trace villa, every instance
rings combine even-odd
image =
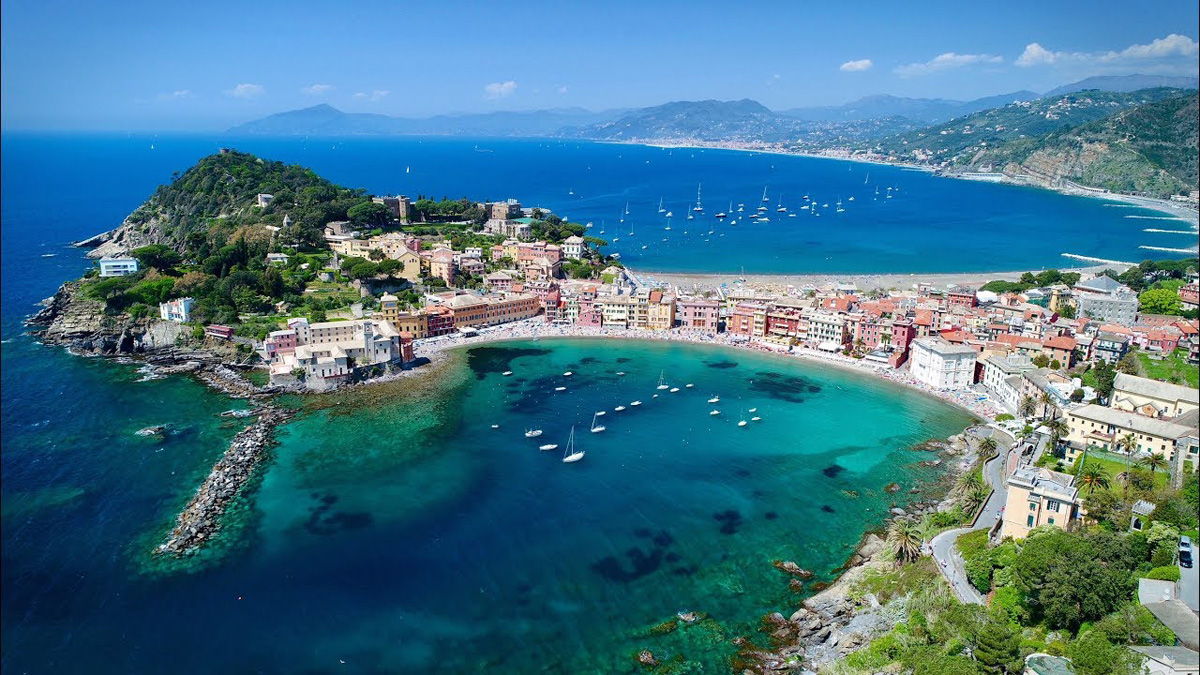
[[[139,271],[139,264],[136,258],[129,257],[104,257],[99,260],[99,277],[110,277],[125,276],[135,274]]]
[[[1080,499],[1077,488],[1073,485],[1076,477],[1044,468],[1026,466],[1015,470],[1008,478],[1006,504],[1004,509],[1001,538],[1025,539],[1035,527],[1048,525],[1066,529],[1070,523],[1079,518]]]

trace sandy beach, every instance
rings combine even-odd
[[[517,340],[564,338],[588,338],[653,340],[724,346],[775,355],[781,358],[796,358],[823,365],[846,369],[908,387],[956,406],[990,423],[1000,411],[988,402],[979,400],[979,395],[972,391],[945,390],[933,389],[908,376],[906,369],[896,370],[884,365],[798,346],[789,351],[786,347],[755,339],[747,340],[741,336],[682,331],[676,328],[669,331],[568,326],[557,326],[536,318],[489,328],[481,329],[477,337],[469,338],[453,335],[422,339],[414,343],[414,352],[418,358],[424,357],[437,364],[446,351],[488,343]]]

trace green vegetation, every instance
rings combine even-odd
[[[1181,348],[1176,350],[1171,354],[1161,359],[1155,359],[1145,352],[1137,351],[1137,357],[1140,368],[1140,374],[1153,379],[1184,385],[1194,388],[1200,388],[1200,371],[1193,365],[1188,363],[1186,349]]]
[[[1134,291],[1140,292],[1153,288],[1165,288],[1173,280],[1185,280],[1190,273],[1194,273],[1197,269],[1197,261],[1193,259],[1161,260],[1157,261],[1147,260],[1119,274],[1112,270],[1106,270],[1102,273],[1111,277],[1130,287]]]
[[[1071,287],[1080,280],[1080,274],[1072,272],[1063,273],[1055,269],[1051,269],[1035,274],[1029,272],[1023,273],[1018,282],[1011,282],[1000,280],[993,280],[982,286],[980,290],[989,291],[998,293],[1021,292],[1034,288],[1044,287],[1056,284],[1063,284]]]
[[[477,225],[481,225],[487,220],[488,214],[472,200],[465,198],[454,200],[444,197],[439,201],[435,201],[420,194],[417,199],[412,205],[417,220],[423,222],[442,222],[452,220],[464,221]]]

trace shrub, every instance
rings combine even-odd
[[[1160,580],[1176,582],[1180,581],[1181,575],[1180,569],[1174,565],[1156,566],[1146,574],[1144,578],[1155,580]]]
[[[999,422],[1006,421],[1010,421],[1016,419],[1013,415],[1006,413],[1001,413],[995,417],[995,421]]]

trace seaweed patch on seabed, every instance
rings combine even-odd
[[[833,478],[845,470],[845,468],[837,464],[833,464],[822,470],[823,474],[828,477]]]
[[[373,524],[373,517],[367,512],[331,512],[334,504],[338,501],[338,496],[331,494],[320,495],[314,492],[313,497],[318,500],[319,504],[310,508],[310,515],[305,524],[305,529],[312,534],[321,535],[332,535],[340,532],[363,528]]]
[[[738,511],[731,509],[723,512],[714,513],[713,518],[722,524],[719,531],[724,534],[736,534],[738,527],[743,523],[743,517]]]
[[[758,374],[750,383],[750,390],[761,393],[773,398],[793,403],[802,403],[806,398],[808,394],[815,394],[821,392],[821,387],[802,377],[772,372],[764,372]]]
[[[521,348],[509,347],[483,347],[472,348],[467,352],[468,363],[471,371],[475,373],[477,380],[483,380],[488,374],[501,373],[511,370],[511,362],[516,359],[528,356],[544,356],[550,353],[550,349]]]
[[[654,572],[662,565],[663,561],[674,562],[679,560],[679,555],[666,550],[676,542],[671,534],[664,530],[653,532],[645,528],[640,528],[634,531],[635,536],[641,539],[649,539],[652,545],[648,552],[638,547],[629,548],[625,554],[629,561],[631,569],[626,569],[616,556],[608,556],[592,564],[591,569],[609,581],[627,583],[638,579]]]
[[[718,369],[728,369],[737,368],[739,364],[729,360],[722,360],[718,361],[706,362],[707,367]]]

